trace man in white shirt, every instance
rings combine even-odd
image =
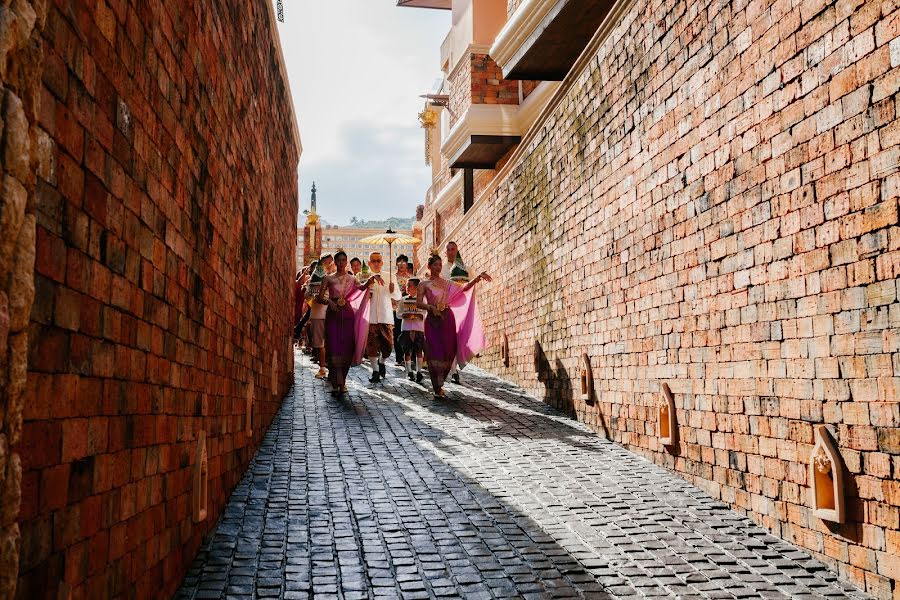
[[[455,241],[449,241],[446,246],[446,258],[443,262],[441,274],[443,278],[450,280],[450,276],[458,254],[458,247]]]
[[[394,318],[392,301],[399,301],[401,295],[393,273],[389,273],[388,281],[383,285],[376,283],[370,287],[369,322],[369,331],[366,349],[366,355],[369,359],[373,372],[370,382],[375,383],[381,380],[386,374],[385,360],[393,351],[393,334]],[[373,275],[381,272],[383,265],[383,259],[381,253],[375,252],[370,255],[368,264]]]
[[[396,278],[395,282],[400,292],[401,298],[406,292],[406,285],[412,274],[408,261],[408,257],[401,253],[396,260]],[[402,323],[399,311],[399,303],[394,301],[394,348],[396,357],[396,361],[398,366],[404,363],[404,358],[402,348],[399,342],[399,338],[402,331]]]

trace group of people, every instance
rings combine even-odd
[[[455,242],[448,242],[444,258],[435,252],[428,260],[427,279],[414,278],[407,256],[399,255],[394,271],[383,274],[384,262],[381,253],[373,252],[365,265],[359,258],[349,259],[344,251],[324,255],[298,273],[295,284],[294,336],[297,343],[306,347],[320,366],[316,378],[329,380],[332,396],[347,392],[346,378],[351,366],[360,365],[366,357],[372,368],[371,383],[376,383],[388,376],[385,361],[395,350],[397,363],[405,365],[407,378],[420,383],[424,380],[422,370],[426,363],[435,397],[444,398],[444,383],[449,375],[455,383],[459,383],[459,370],[486,345],[473,290],[480,281],[492,281],[485,271],[473,278],[469,277]]]

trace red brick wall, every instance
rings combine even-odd
[[[513,379],[626,447],[676,471],[785,538],[803,546],[880,599],[900,595],[900,304],[898,300],[900,157],[900,11],[894,2],[774,2],[758,0],[730,3],[660,0],[637,3],[570,84],[556,107],[468,213],[455,237],[472,273],[487,267],[497,278],[479,291],[485,325],[495,341],[504,330],[509,336],[512,366],[504,369],[497,346],[485,352],[479,364]],[[849,475],[847,524],[829,526],[811,512],[807,464],[816,423],[827,423],[835,434]],[[656,408],[664,381],[675,394],[680,442],[667,452],[656,439]],[[593,406],[576,400],[580,354],[590,355],[597,391]]]
[[[473,104],[494,104],[517,105],[519,101],[519,82],[517,81],[503,79],[501,68],[488,56],[483,54],[471,54],[471,100]]]
[[[467,60],[464,57],[461,64],[449,75],[450,95],[449,101],[450,115],[450,127],[452,128],[456,123],[458,119],[463,117],[472,103],[471,89],[472,77],[472,72]]]
[[[40,141],[37,119],[42,60],[40,38],[46,15],[46,3],[23,0],[12,6],[0,5],[0,145],[0,600],[13,598],[16,590],[20,550],[20,529],[18,521],[22,497],[22,463],[20,450],[27,371],[29,318],[35,294],[34,275],[36,218],[34,198]]]
[[[522,82],[522,94],[523,100],[529,96],[538,86],[541,82],[539,81],[527,80]]]
[[[468,59],[464,58],[462,62],[450,76],[450,95],[451,127],[455,124],[456,120],[462,117],[472,104],[496,104],[517,105],[519,101],[519,82],[503,79],[501,69],[490,57],[484,54],[470,53]]]
[[[29,330],[31,342],[21,453],[23,458],[22,546],[18,598],[163,598],[171,595],[256,449],[290,382],[290,330],[297,205],[296,172],[299,151],[293,140],[290,101],[271,37],[270,9],[265,2],[101,2],[53,2],[44,33],[45,64],[39,117],[41,160],[36,199],[37,224],[36,297]],[[209,460],[209,517],[199,524],[192,523],[193,465],[199,431],[206,431]],[[245,434],[246,396],[255,388],[252,437]]]

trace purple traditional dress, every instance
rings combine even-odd
[[[441,317],[435,316],[430,310],[425,320],[425,354],[433,389],[436,394],[441,390],[455,359],[462,369],[485,345],[484,334],[474,295],[474,288],[463,292],[463,287],[444,279],[430,281],[423,291],[427,303],[437,307],[441,313]]]
[[[331,309],[327,311],[325,320],[328,378],[334,390],[340,390],[345,384],[347,374],[351,366],[360,364],[368,333],[368,295],[352,274],[346,274],[342,276],[331,276],[328,281],[329,296],[339,306],[337,311]]]

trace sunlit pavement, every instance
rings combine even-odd
[[[387,382],[369,384],[369,369],[353,369],[347,397],[331,398],[307,357],[296,355],[295,384],[244,479],[236,489],[217,529],[198,554],[176,598],[615,598],[624,597],[733,598],[784,598],[865,597],[796,547],[779,540],[684,481],[605,440],[508,383],[473,369],[464,371],[462,386],[448,385],[449,399],[434,401],[430,387],[409,382],[399,369],[389,365]]]

